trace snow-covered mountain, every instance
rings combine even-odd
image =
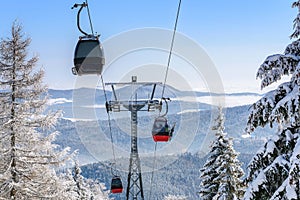
[[[103,161],[107,158],[101,150],[97,150],[98,146],[92,147],[88,144],[94,144],[96,140],[102,140],[102,138],[109,141],[110,136],[107,127],[107,115],[105,107],[105,103],[104,91],[97,89],[82,88],[75,90],[49,90],[49,109],[55,110],[59,109],[63,111],[63,117],[56,126],[57,130],[61,133],[56,141],[63,146],[69,146],[73,149],[79,149],[79,158],[82,163],[89,163],[99,160],[99,157],[94,155],[99,153],[103,154]],[[174,98],[169,104],[169,109],[168,118],[170,123],[176,123],[176,128],[171,147],[161,146],[165,154],[179,154],[183,152],[190,152],[194,153],[203,150],[202,145],[210,129],[212,118],[212,109],[216,106],[212,106],[209,101],[212,98],[221,98],[221,94],[212,94],[204,92],[182,92],[172,88],[166,92]],[[249,104],[254,102],[261,97],[259,94],[251,93],[238,93],[234,94],[225,94],[226,103],[227,107],[225,113],[226,113],[225,130],[230,136],[234,138],[235,148],[242,153],[250,153],[254,154],[260,145],[253,146],[253,144],[260,144],[268,135],[271,129],[260,129],[250,138],[244,138],[243,135],[248,115]],[[111,113],[111,121],[113,132],[114,142],[120,149],[122,156],[126,156],[130,148],[130,114],[127,112]],[[138,123],[140,152],[146,155],[153,151],[153,143],[151,135],[151,130],[154,119],[157,113],[140,112]],[[111,91],[106,91],[107,98],[110,99],[112,94]],[[144,97],[151,90],[144,90]],[[107,149],[107,155],[112,153]],[[108,149],[111,147],[103,147]]]
[[[83,88],[72,90],[58,90],[50,89],[49,94],[48,109],[56,110],[58,109],[63,111],[63,117],[72,120],[86,120],[105,119],[106,117],[105,103],[106,99],[103,90],[99,89]],[[255,93],[239,93],[219,94],[215,94],[207,92],[202,92],[180,91],[168,86],[164,95],[166,97],[170,97],[172,101],[169,104],[169,114],[176,114],[192,112],[197,112],[201,110],[210,110],[213,105],[222,105],[225,107],[231,107],[249,105],[257,101],[262,95]],[[130,100],[132,97],[131,88],[126,87],[115,90],[119,100]],[[138,98],[143,99],[148,99],[152,92],[152,87],[137,88]],[[157,86],[154,98],[156,97],[160,98],[161,92],[161,88]],[[106,91],[107,99],[112,100],[112,91]],[[118,115],[114,116],[118,118]]]
[[[210,128],[215,106],[211,105],[211,98],[222,98],[221,94],[212,94],[204,92],[191,93],[172,90],[169,95],[173,95],[169,107],[168,119],[170,123],[176,122],[176,127],[173,138],[170,143],[158,144],[157,149],[157,160],[154,181],[159,184],[164,184],[164,191],[160,186],[152,188],[158,195],[163,196],[168,193],[188,195],[191,200],[198,197],[196,193],[199,182],[199,171],[205,160],[205,151],[202,147]],[[109,164],[112,157],[112,148],[103,141],[111,142],[108,126],[107,115],[105,108],[105,99],[103,91],[85,88],[74,90],[49,90],[49,109],[62,109],[63,117],[58,122],[55,128],[60,134],[55,141],[63,147],[69,146],[74,150],[79,150],[78,158],[83,170],[83,175],[88,178],[97,179],[109,186],[111,175]],[[251,158],[262,146],[269,134],[275,131],[269,128],[259,129],[250,137],[244,137],[244,131],[249,113],[249,106],[262,96],[254,93],[237,93],[235,94],[225,94],[226,103],[225,116],[225,131],[229,136],[234,138],[234,147],[240,154],[239,158],[243,163],[244,170]],[[130,146],[130,115],[127,111],[122,113],[111,113],[111,124],[118,166],[123,178],[127,175]],[[154,119],[157,113],[151,113],[145,112],[138,115],[138,143],[143,173],[145,188],[149,188],[149,181],[151,174],[150,170],[153,164],[152,159],[155,144],[152,139],[151,130]],[[112,92],[107,90],[107,98],[111,98]],[[115,199],[122,199],[125,197],[117,195]],[[144,93],[145,98],[151,90],[149,90]],[[185,171],[183,166],[190,166]],[[145,190],[146,195],[150,192]],[[83,115],[78,117],[78,113]]]

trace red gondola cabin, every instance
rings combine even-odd
[[[157,117],[154,122],[153,126],[152,131],[153,140],[156,142],[167,142],[171,139],[173,130],[171,129],[170,131],[167,121],[168,120],[164,117]]]
[[[114,194],[118,193],[122,193],[123,189],[121,178],[119,176],[115,176],[112,178],[111,185],[111,193],[115,193]]]

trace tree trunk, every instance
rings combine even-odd
[[[16,88],[15,84],[16,78],[16,59],[15,61],[16,55],[16,51],[14,48],[13,59],[12,76],[11,95],[11,118],[10,116],[11,122],[11,160],[12,158],[11,165],[11,174],[13,182],[13,183],[17,183],[18,182],[16,170],[16,143],[15,145],[16,139],[16,134],[14,129],[15,117],[15,94]],[[11,199],[15,199],[16,193],[17,192],[15,187],[13,186],[11,191],[10,194]]]

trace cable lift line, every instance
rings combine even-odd
[[[122,193],[123,191],[123,186],[121,176],[113,172],[115,171],[117,172],[116,162],[116,158],[114,144],[113,136],[112,134],[111,119],[110,115],[109,110],[107,109],[107,113],[109,129],[110,137],[111,141],[113,158],[114,162],[112,163],[111,164],[111,175],[112,173],[111,187],[110,189],[111,193],[115,194]],[[107,105],[108,100],[104,82],[102,74],[101,76],[102,85],[104,93],[106,105],[106,109],[107,107],[108,109]]]
[[[157,141],[155,144],[154,152],[154,156],[152,169],[150,181],[150,189],[149,196],[148,200],[151,200],[152,194],[152,188],[154,176],[154,173],[156,165],[156,159]]]
[[[171,100],[169,98],[165,98],[164,96],[166,84],[167,79],[171,61],[173,48],[175,40],[175,36],[176,34],[178,21],[180,12],[181,4],[181,0],[179,0],[177,10],[175,23],[174,27],[173,32],[170,48],[165,75],[162,91],[160,105],[164,101],[166,105],[166,112],[162,115],[161,116],[159,112],[159,116],[155,119],[152,130],[153,139],[155,142],[154,154],[153,163],[153,167],[151,175],[150,184],[150,189],[149,200],[151,200],[152,196],[152,190],[154,174],[156,162],[157,141],[158,142],[165,142],[170,141],[170,140],[173,135],[173,134],[175,127],[175,123],[173,126],[170,131],[166,116],[168,112],[168,104],[167,100]]]
[[[100,75],[105,98],[105,103],[107,114],[109,131],[112,147],[112,151],[114,162],[111,163],[111,171],[112,175],[111,186],[111,193],[115,194],[123,192],[123,186],[121,178],[117,173],[115,149],[114,148],[114,142],[112,132],[110,112],[117,112],[126,111],[131,113],[131,148],[129,164],[129,169],[127,182],[126,197],[127,200],[131,197],[135,200],[139,197],[144,200],[143,184],[142,179],[142,174],[140,160],[138,150],[138,132],[137,128],[138,120],[138,112],[142,111],[151,112],[157,110],[159,111],[158,117],[155,118],[152,130],[152,136],[155,143],[154,158],[153,170],[150,182],[150,194],[149,199],[151,199],[152,191],[152,187],[155,167],[156,157],[157,142],[167,142],[171,140],[175,127],[175,123],[171,129],[166,118],[168,111],[168,102],[171,99],[164,96],[166,85],[172,54],[181,4],[181,0],[179,0],[175,24],[172,37],[168,59],[167,66],[163,83],[157,82],[138,82],[136,76],[132,76],[132,82],[114,83],[104,83],[102,72],[105,63],[104,52],[101,44],[99,40],[99,35],[94,34],[90,12],[87,0],[81,4],[74,4],[73,8],[79,8],[77,15],[77,28],[82,34],[79,38],[74,53],[74,66],[71,71],[75,75]],[[127,86],[131,86],[132,94],[131,99],[126,101],[119,100],[115,88],[117,86]],[[140,87],[149,86],[153,86],[152,92],[150,98],[146,99],[137,99],[137,91],[133,89],[138,86]],[[85,7],[87,10],[91,32],[90,34],[83,30],[80,25],[80,14]],[[154,96],[157,85],[162,85],[162,91],[160,100],[154,99]],[[105,86],[111,86],[112,92],[112,100],[108,100],[105,88]],[[163,104],[165,104],[165,112],[161,115]]]
[[[171,43],[170,48],[167,64],[163,86],[162,94],[161,98],[164,98],[164,95],[166,83],[167,79],[170,66],[171,59],[172,57],[172,53],[175,40],[175,36],[176,34],[178,21],[180,12],[181,4],[181,0],[179,0],[178,7],[177,6],[177,11],[175,23],[173,31]]]
[[[79,39],[75,48],[74,57],[73,61],[75,66],[72,68],[72,73],[75,75],[87,75],[94,74],[99,75],[102,73],[103,67],[105,63],[104,52],[101,44],[99,40],[100,35],[95,35],[93,29],[91,17],[88,5],[87,0],[81,4],[74,4],[72,9],[80,7],[77,14],[77,25],[78,29],[83,35],[78,37]],[[83,9],[83,8],[87,8],[88,16],[91,30],[91,34],[86,33],[88,32],[83,31],[80,25],[80,15]]]
[[[164,79],[161,97],[161,105],[164,101],[166,106],[166,111],[162,116],[159,112],[159,116],[155,119],[152,130],[153,140],[156,142],[169,142],[172,137],[175,127],[175,123],[172,128],[169,128],[168,121],[166,117],[165,116],[167,115],[168,111],[168,104],[167,100],[171,101],[170,100],[170,98],[165,98],[164,96],[168,74],[170,66],[173,48],[175,40],[175,38],[180,11],[181,5],[181,0],[179,0],[176,17],[175,23],[172,36],[170,48],[168,57],[167,66]]]
[[[81,75],[96,74],[101,76],[101,78],[105,99],[106,103],[108,101],[103,78],[102,74],[102,70],[105,63],[104,52],[101,44],[99,40],[99,35],[95,35],[93,29],[92,22],[87,0],[81,4],[74,4],[72,9],[80,7],[77,16],[77,24],[78,30],[84,35],[79,37],[79,40],[76,46],[74,54],[74,66],[76,66],[72,68],[73,75]],[[112,178],[111,185],[111,193],[122,193],[123,189],[122,181],[120,176],[112,171],[117,171],[116,164],[116,159],[114,146],[114,142],[112,132],[110,115],[108,109],[107,111],[108,123],[111,140],[112,148],[113,159],[114,161],[111,165]],[[83,8],[87,8],[88,15],[91,31],[91,35],[82,30],[80,26],[80,15],[83,9]]]

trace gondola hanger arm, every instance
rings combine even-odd
[[[90,35],[89,34],[82,30],[80,26],[80,14],[83,8],[86,7],[87,7],[88,4],[84,2],[81,4],[77,4],[75,3],[71,9],[72,9],[76,8],[80,6],[80,8],[77,14],[77,26],[80,32],[86,36]]]
[[[164,101],[166,105],[165,113],[159,116],[162,117],[163,117],[167,115],[168,111],[168,101],[172,101],[170,100],[172,99],[168,98],[163,97],[162,100],[161,102],[160,100],[161,107],[163,102]]]

